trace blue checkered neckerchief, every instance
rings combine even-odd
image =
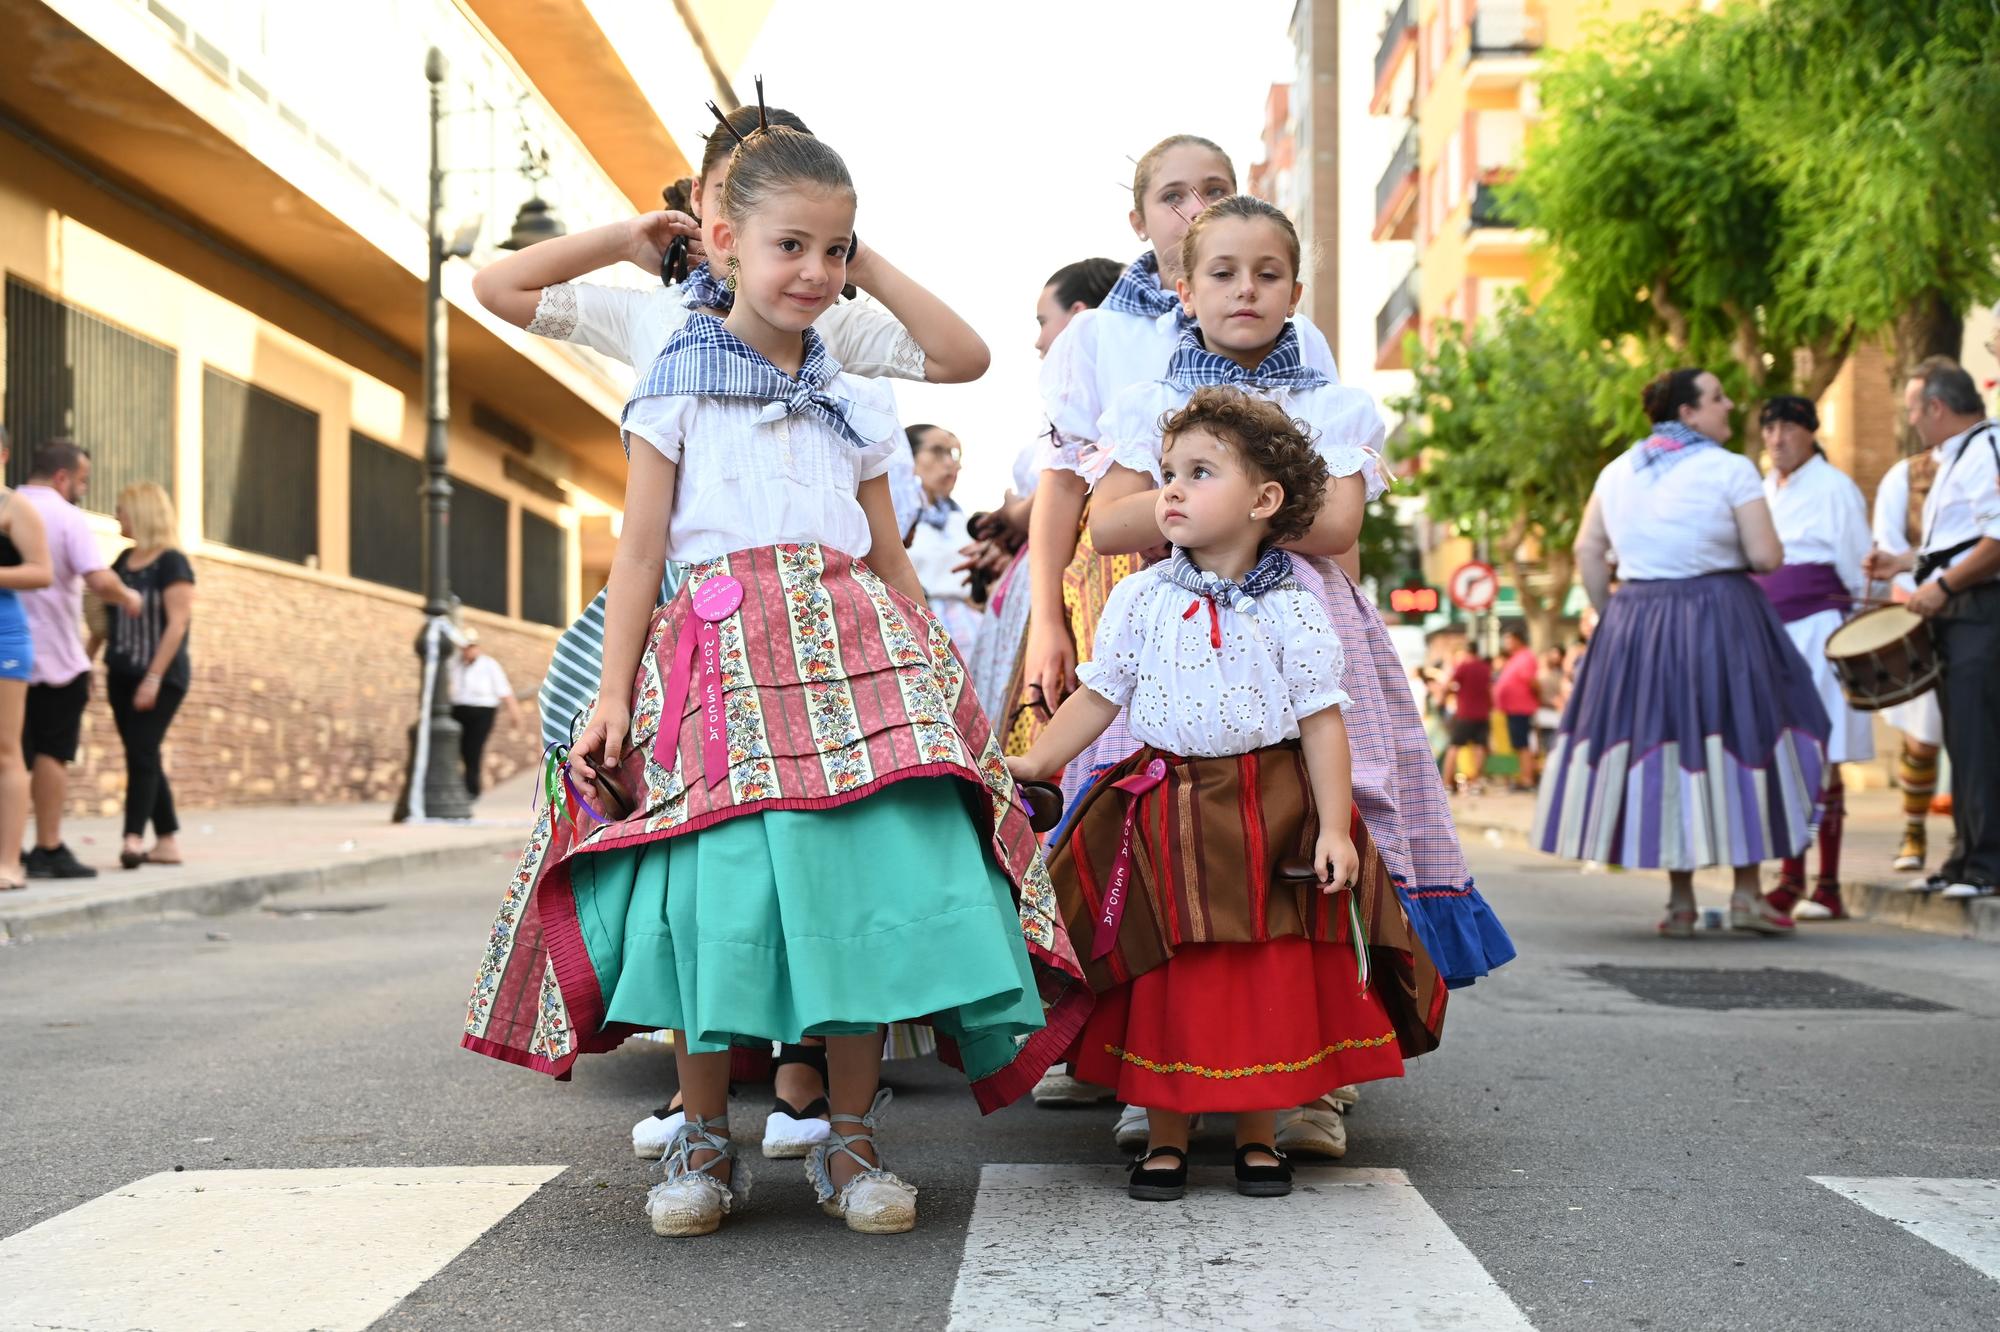
[[[804,359],[797,377],[789,376],[712,316],[696,314],[670,339],[628,399],[626,411],[640,398],[671,395],[691,395],[745,398],[768,403],[758,421],[775,421],[787,415],[805,413],[819,417],[857,447],[866,443],[849,422],[850,400],[825,391],[840,369],[813,328],[804,330]]]
[[[1160,280],[1157,255],[1149,249],[1123,271],[1100,305],[1102,309],[1154,318],[1170,313],[1179,314],[1181,307],[1177,295],[1164,287]]]
[[[1721,448],[1718,441],[1677,421],[1654,424],[1652,435],[1639,443],[1636,469],[1641,472],[1657,471],[1662,474],[1676,464],[1704,448]]]
[[[1176,547],[1171,561],[1161,567],[1163,576],[1190,593],[1227,605],[1242,614],[1254,616],[1259,612],[1257,598],[1277,588],[1293,573],[1292,559],[1284,550],[1271,546],[1239,584],[1196,566],[1184,550]]]
[[[941,531],[948,527],[953,513],[960,511],[960,507],[950,496],[933,502],[927,501],[918,516],[922,522]]]
[[[733,309],[734,293],[718,280],[707,263],[703,262],[692,269],[678,287],[683,305],[690,310],[717,309],[727,311]]]
[[[1287,321],[1274,346],[1255,369],[1247,369],[1235,361],[1208,349],[1202,341],[1199,328],[1192,325],[1184,330],[1171,360],[1166,378],[1176,387],[1188,389],[1211,385],[1232,385],[1250,388],[1276,389],[1280,388],[1303,389],[1319,387],[1329,382],[1324,372],[1303,363],[1300,340],[1295,325]]]

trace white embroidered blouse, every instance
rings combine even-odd
[[[1343,648],[1316,596],[1291,579],[1259,598],[1256,616],[1216,603],[1212,623],[1209,601],[1174,584],[1159,564],[1126,577],[1110,593],[1098,628],[1093,660],[1076,667],[1082,684],[1126,710],[1134,739],[1183,757],[1216,757],[1246,753],[1298,737],[1300,719],[1330,707],[1347,707],[1353,700],[1340,686],[1345,666]],[[1213,629],[1219,628],[1222,648],[1213,647]]]
[[[842,372],[827,383],[826,394],[848,401],[848,421],[865,442],[859,447],[814,413],[783,414],[781,405],[717,396],[663,395],[634,400],[624,421],[628,448],[641,440],[680,466],[666,552],[671,560],[693,563],[740,550],[782,543],[817,542],[860,559],[871,550],[872,536],[855,491],[862,481],[888,473],[893,458],[910,453],[888,386]]]

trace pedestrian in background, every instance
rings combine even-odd
[[[27,814],[29,783],[20,745],[26,696],[33,662],[33,645],[20,594],[49,584],[52,576],[46,540],[37,511],[11,490],[0,485],[0,892],[27,887],[21,852]],[[10,451],[5,427],[0,427],[0,476],[4,474]]]
[[[1812,400],[1790,395],[1770,398],[1759,413],[1763,443],[1773,465],[1763,488],[1785,556],[1784,564],[1772,574],[1755,576],[1805,662],[1830,721],[1827,771],[1814,835],[1819,847],[1819,872],[1808,891],[1804,855],[1784,859],[1777,885],[1766,897],[1775,908],[1799,919],[1845,918],[1839,871],[1845,804],[1840,764],[1873,758],[1872,717],[1849,706],[1825,645],[1847,618],[1852,604],[1866,595],[1862,566],[1872,544],[1866,505],[1856,483],[1827,461],[1814,435],[1820,421]]]
[[[482,793],[483,755],[500,711],[504,709],[510,726],[519,722],[520,708],[503,666],[484,652],[476,629],[464,629],[460,653],[449,663],[449,693],[453,715],[461,725],[461,748],[467,793],[476,798]]]
[[[1520,766],[1508,789],[1516,791],[1533,791],[1537,775],[1534,729],[1536,714],[1542,703],[1537,683],[1540,664],[1521,627],[1509,627],[1503,634],[1503,661],[1494,689],[1493,703],[1504,716],[1510,744]]]
[[[970,539],[967,515],[952,497],[960,472],[963,448],[954,433],[936,425],[918,424],[905,429],[924,496],[924,505],[907,546],[932,611],[942,621],[962,654],[971,651],[980,627],[982,613],[973,602],[969,577],[958,569]]]
[[[174,504],[162,487],[149,482],[130,485],[118,496],[117,511],[121,534],[133,543],[113,560],[112,571],[142,602],[137,615],[109,617],[105,657],[108,698],[125,751],[127,775],[121,865],[130,870],[145,864],[179,865],[178,821],[162,756],[163,741],[191,685],[190,634],[195,591],[193,566],[176,544],[178,525]],[[150,821],[156,841],[149,850],[143,841]]]
[[[79,748],[82,715],[90,697],[91,671],[82,629],[80,592],[85,586],[109,607],[136,616],[144,606],[140,594],[125,585],[107,565],[79,505],[87,493],[91,470],[89,452],[71,440],[55,438],[36,447],[29,482],[16,493],[36,510],[46,534],[52,577],[48,585],[21,594],[35,649],[24,715],[23,752],[30,769],[37,844],[23,859],[29,878],[94,878],[98,871],[79,862],[62,841],[61,826],[67,794],[68,768]]]
[[[1493,673],[1490,665],[1476,649],[1462,648],[1445,685],[1452,706],[1443,770],[1449,786],[1463,794],[1467,789],[1482,790],[1485,763],[1491,740],[1491,718],[1493,707]],[[1470,778],[1461,769],[1460,756],[1470,754]]]
[[[1806,666],[1766,598],[1744,571],[1774,571],[1785,558],[1755,464],[1721,446],[1731,432],[1732,404],[1714,374],[1688,367],[1659,376],[1643,393],[1653,432],[1607,465],[1595,482],[1576,548],[1577,567],[1593,605],[1602,613],[1543,776],[1532,838],[1541,849],[1566,858],[1669,871],[1670,899],[1658,931],[1663,938],[1692,939],[1697,919],[1692,874],[1701,867],[1729,863],[1735,878],[1731,927],[1764,935],[1790,934],[1794,922],[1761,896],[1760,862],[1799,853],[1811,838],[1813,811],[1823,780],[1829,722]],[[1612,592],[1613,563],[1623,584]]]

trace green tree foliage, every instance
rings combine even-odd
[[[1515,217],[1542,230],[1555,268],[1553,299],[1598,339],[1632,340],[1645,367],[1697,363],[1725,371],[1741,399],[1797,390],[1816,397],[1840,370],[1857,330],[1853,312],[1805,298],[1790,276],[1798,271],[1796,205],[1757,132],[1743,98],[1748,29],[1761,22],[1754,9],[1721,14],[1657,14],[1603,33],[1600,42],[1555,58],[1542,85],[1546,116],[1507,199]]]
[[[1963,312],[2000,294],[1994,259],[2000,252],[2000,5],[1993,0],[1772,0],[1722,26],[1732,66],[1741,71],[1741,118],[1769,173],[1783,185],[1785,234],[1776,286],[1787,305],[1813,320],[1854,322],[1864,334],[1892,332],[1899,372],[1929,353],[1959,354]]]
[[[1418,484],[1433,519],[1490,544],[1496,558],[1508,565],[1536,646],[1550,645],[1573,574],[1572,550],[1597,472],[1633,438],[1619,414],[1605,409],[1633,373],[1630,363],[1606,345],[1577,336],[1566,320],[1547,310],[1532,309],[1517,293],[1475,331],[1454,323],[1441,324],[1429,351],[1413,338],[1406,342],[1415,380],[1412,393],[1391,405],[1426,424],[1398,452],[1421,461]],[[1537,551],[1546,581],[1534,578]]]

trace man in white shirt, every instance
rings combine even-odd
[[[2000,671],[1994,668],[2000,660],[2000,423],[1988,418],[1974,379],[1950,358],[1932,357],[1913,372],[1910,425],[1938,457],[1938,474],[1923,507],[1923,539],[1918,551],[1898,556],[1877,550],[1869,555],[1869,577],[1882,578],[1913,570],[1917,584],[1908,608],[1932,622],[1944,673],[1938,690],[1951,777],[1956,846],[1928,885],[1953,898],[2000,895]]]
[[[483,653],[476,630],[465,629],[460,653],[449,665],[449,684],[453,715],[462,727],[461,747],[468,793],[476,798],[481,794],[483,751],[492,732],[498,712],[504,707],[510,726],[519,722],[519,706],[501,663]]]

